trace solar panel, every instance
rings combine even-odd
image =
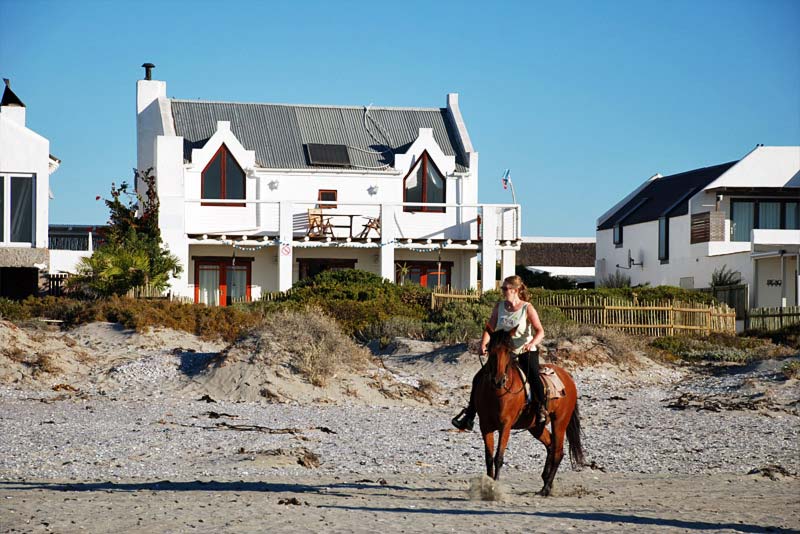
[[[306,146],[309,162],[312,165],[321,165],[349,167],[351,165],[348,151],[346,145],[332,144],[324,144],[308,143]]]

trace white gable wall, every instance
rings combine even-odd
[[[34,239],[33,247],[45,249],[48,245],[49,201],[49,141],[24,125],[24,108],[5,106],[0,108],[0,172],[28,176],[33,175],[35,180]],[[7,243],[0,243],[0,246],[11,246]],[[18,245],[30,247],[31,243]]]

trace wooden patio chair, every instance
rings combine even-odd
[[[330,217],[323,216],[323,209],[308,209],[308,227],[306,235],[309,237],[316,237],[333,236],[333,228]]]
[[[380,237],[380,217],[366,217],[367,221],[364,225],[362,230],[358,236],[359,239],[363,239],[369,236],[369,232],[372,230],[376,231],[377,237]]]

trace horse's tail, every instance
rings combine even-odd
[[[577,400],[575,406],[567,427],[566,432],[569,443],[569,450],[571,463],[574,468],[583,466],[585,463],[584,452],[581,443],[581,430],[579,410]]]

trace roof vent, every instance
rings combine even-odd
[[[152,80],[152,69],[155,68],[155,65],[151,63],[145,63],[141,66],[146,69],[145,70],[145,80]]]

